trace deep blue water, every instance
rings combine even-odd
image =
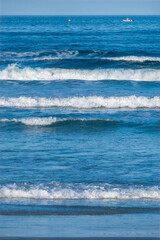
[[[9,230],[5,230],[4,223],[0,218],[2,229],[1,236],[22,236],[22,232],[12,232],[7,215],[16,221],[18,230],[19,222],[17,217],[22,216],[26,220],[28,215],[35,225],[37,215],[41,215],[41,222],[48,217],[50,223],[60,216],[66,216],[61,220],[63,228],[68,215],[71,222],[83,215],[84,220],[76,220],[80,226],[89,218],[94,217],[94,224],[102,220],[103,231],[97,228],[96,236],[106,236],[105,222],[109,217],[114,222],[116,230],[118,216],[124,218],[119,228],[114,232],[108,232],[108,236],[128,236],[129,229],[134,225],[134,231],[130,231],[130,236],[158,236],[160,231],[157,222],[159,210],[160,190],[159,186],[160,132],[160,16],[134,16],[134,22],[125,22],[121,21],[127,16],[73,16],[70,23],[67,16],[2,16],[0,20],[1,29],[0,42],[0,173],[0,214],[5,220]],[[69,227],[67,232],[61,233],[60,230],[53,234],[46,227],[46,236],[75,236],[75,228]],[[125,226],[125,216],[135,221],[126,225],[126,232],[121,229]],[[81,236],[95,236],[93,233],[85,230]],[[139,221],[144,221],[146,228],[140,228]],[[30,236],[38,236],[33,232]]]

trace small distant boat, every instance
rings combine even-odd
[[[123,22],[133,22],[135,20],[131,19],[127,18],[128,19],[123,19]]]

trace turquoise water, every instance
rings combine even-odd
[[[159,207],[160,191],[159,187],[160,133],[160,53],[159,30],[160,16],[134,16],[134,22],[125,22],[121,21],[127,16],[92,16],[88,17],[72,16],[72,22],[68,22],[68,16],[53,17],[49,16],[4,16],[0,18],[1,24],[0,46],[1,50],[0,67],[0,194],[0,206],[1,236],[38,236],[39,228],[38,221],[47,221],[46,227],[41,236],[75,236],[75,229],[81,225],[81,233],[77,231],[77,236],[94,236],[93,226],[101,223],[103,227],[94,227],[96,236],[159,236]],[[24,224],[30,221],[29,233],[18,224],[22,220]],[[50,229],[57,220],[57,232]],[[114,230],[109,230],[108,221],[112,221]],[[88,231],[84,226],[88,221]],[[13,231],[12,220],[16,230]],[[73,221],[76,225],[68,223]],[[146,223],[141,225],[140,221]],[[65,225],[67,230],[63,231]]]

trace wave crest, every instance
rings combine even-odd
[[[65,118],[47,117],[30,117],[32,118],[12,119],[0,119],[0,122],[8,122],[19,123],[30,126],[47,126],[51,125],[55,123],[63,123],[74,124],[72,123],[80,124],[84,122],[85,123],[94,123],[94,125],[104,123],[115,123],[119,122],[118,120],[106,119],[92,119],[74,118]]]
[[[53,50],[34,52],[10,52],[6,51],[0,53],[0,56],[6,59],[7,57],[12,58],[20,58],[36,60],[54,60],[73,59],[103,59],[117,61],[124,61],[143,62],[149,61],[152,62],[160,62],[160,57],[146,56],[139,56],[135,55],[123,56],[111,57],[112,55],[123,54],[120,52],[112,52],[96,50],[83,50],[63,49],[51,49]]]
[[[131,109],[146,108],[160,108],[160,97],[156,96],[152,98],[148,98],[143,96],[139,96],[139,97],[132,95],[134,96],[118,97],[110,97],[106,98],[98,96],[79,97],[57,98],[38,98],[24,97],[22,96],[18,98],[0,98],[0,107],[7,107],[28,108],[33,108],[38,107],[47,108],[58,107],[67,108],[88,109],[100,108],[113,109],[127,108]]]
[[[18,186],[15,184],[0,187],[0,198],[15,199],[13,198],[20,199],[37,199],[44,200],[42,199],[51,200],[79,200],[83,199],[90,200],[138,200],[142,199],[151,200],[160,200],[160,191],[158,187],[151,187],[145,188],[143,187],[139,188],[135,187],[123,188],[116,187],[114,188],[106,187],[106,185],[96,186],[84,185],[86,186],[77,186],[79,185],[72,186],[70,185],[62,187],[62,186],[58,184],[54,186],[45,186],[41,185],[33,186],[27,187],[29,186]]]
[[[160,58],[159,57],[155,57],[139,56],[123,56],[119,57],[105,57],[101,59],[103,59],[117,61],[122,61],[137,62],[142,62],[140,63],[144,62],[148,62],[146,61],[153,62],[160,62]]]
[[[26,67],[22,69],[15,65],[10,65],[5,69],[0,71],[0,79],[3,80],[37,80],[86,80],[90,81],[103,80],[125,80],[146,81],[159,81],[160,79],[160,70],[150,69],[111,69],[85,70],[71,69],[49,68],[34,68]]]
[[[31,117],[33,118],[29,118],[15,119],[16,118],[12,119],[0,119],[0,122],[10,122],[21,123],[26,125],[37,126],[45,126],[50,125],[57,122],[57,121],[61,121],[56,119],[58,118],[54,117]]]

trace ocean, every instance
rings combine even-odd
[[[127,16],[1,16],[0,55],[0,237],[160,237],[160,218],[159,214],[160,186],[159,164],[160,156],[160,31],[160,16],[132,16],[135,22],[122,22]]]

